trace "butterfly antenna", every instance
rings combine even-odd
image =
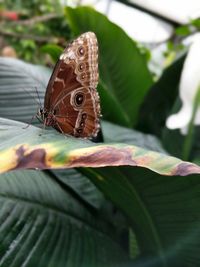
[[[31,100],[33,97],[34,101],[38,104],[36,105],[40,105],[40,102],[38,102],[38,99],[27,90],[28,89],[22,88],[30,97],[31,95]]]
[[[38,99],[40,107],[41,109],[42,107],[42,105],[39,93],[37,87],[35,87],[36,92]]]

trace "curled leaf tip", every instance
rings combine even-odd
[[[174,175],[185,176],[191,174],[200,174],[200,168],[199,166],[189,162],[183,162],[179,164],[178,165],[176,168],[174,173],[172,174]]]

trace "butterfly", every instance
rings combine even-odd
[[[37,115],[43,122],[45,126],[51,126],[63,134],[68,134],[77,137],[89,138],[96,137],[100,128],[99,120],[101,113],[99,96],[96,89],[98,82],[98,45],[96,35],[92,32],[86,32],[73,41],[68,45],[60,56],[58,62],[57,62],[50,79],[46,90],[44,102],[44,108],[40,108]]]

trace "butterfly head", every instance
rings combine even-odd
[[[45,119],[45,113],[44,108],[40,107],[37,112],[36,116],[41,122],[41,120],[44,121]]]

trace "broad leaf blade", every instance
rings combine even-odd
[[[112,227],[112,232],[109,225],[94,213],[76,199],[68,192],[62,188],[45,173],[37,171],[21,171],[8,173],[0,176],[0,203],[1,207],[0,218],[0,229],[0,266],[36,266],[40,267],[47,266],[54,266],[59,267],[68,266],[99,267],[106,266],[114,267],[121,266],[127,262],[127,257],[123,251],[115,241],[113,226]]]
[[[95,208],[99,208],[101,207],[103,202],[105,201],[102,194],[87,177],[82,174],[77,170],[73,168],[69,168],[71,169],[57,170],[52,170],[51,172],[55,178],[62,182],[62,184],[66,185],[68,189],[72,190],[81,200],[83,202],[87,203],[93,207]]]
[[[197,251],[200,245],[199,232],[199,208],[200,210],[199,192],[200,184],[199,175],[191,175],[187,177],[164,177],[147,169],[124,167],[122,168],[112,168],[82,169],[80,170],[92,180],[115,205],[119,207],[128,217],[139,244],[140,255],[137,266],[166,266],[171,266],[175,267],[186,266],[186,262],[191,262],[191,266],[195,267],[200,265],[200,257]]]
[[[22,121],[26,122],[30,122],[32,117],[37,114],[36,113],[40,105],[40,101],[43,105],[44,92],[50,76],[50,72],[49,69],[39,66],[35,66],[31,64],[26,63],[19,60],[7,58],[0,58],[0,116],[8,118]],[[39,100],[38,98],[37,91],[39,95]]]
[[[131,124],[129,118],[126,113],[123,109],[121,105],[111,93],[108,89],[106,89],[105,85],[102,85],[102,83],[99,83],[98,87],[98,91],[100,96],[101,102],[101,107],[103,118],[109,121],[111,121],[115,123],[129,127],[131,127]]]
[[[31,126],[25,129],[23,123],[15,122],[1,118],[0,123],[0,156],[2,161],[0,163],[0,172],[4,172],[9,170],[33,168],[44,169],[54,169],[78,167],[93,167],[116,166],[120,166],[127,165],[147,168],[164,175],[187,175],[193,173],[200,173],[200,167],[194,164],[182,161],[176,158],[155,152],[146,150],[136,146],[119,143],[102,143],[96,144],[85,140],[63,135],[55,131],[41,129]]]
[[[108,142],[115,143],[124,143],[139,146],[148,150],[151,150],[166,154],[168,153],[163,149],[163,148],[161,143],[159,139],[153,135],[147,134],[142,133],[133,129],[129,129],[106,121],[102,121],[101,125],[104,138],[104,141],[110,143]]]
[[[163,127],[165,127],[165,123],[167,118],[170,113],[174,103],[176,101],[178,93],[178,86],[183,65],[186,56],[183,56],[178,59],[170,66],[165,70],[159,80],[152,86],[147,95],[144,101],[140,110],[140,114],[138,123],[137,127],[144,132],[151,133],[161,137]]]

